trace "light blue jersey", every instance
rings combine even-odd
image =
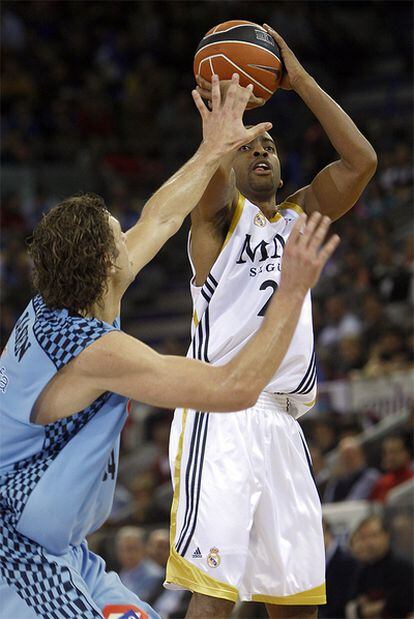
[[[83,551],[78,550],[86,536],[100,527],[109,515],[114,495],[119,452],[119,436],[127,415],[127,398],[111,393],[105,393],[84,410],[44,426],[31,422],[31,414],[40,394],[56,373],[99,338],[120,327],[117,321],[112,325],[93,318],[85,318],[64,310],[50,310],[38,295],[29,304],[16,324],[1,358],[0,367],[0,522],[0,575],[3,586],[9,587],[42,617],[57,611],[54,604],[63,609],[61,614],[50,614],[54,617],[98,617],[96,601],[79,598],[79,587],[75,587],[77,593],[70,592],[68,582],[74,583],[73,566],[80,560],[78,572],[88,582],[82,571],[87,564],[88,551],[83,544]],[[40,594],[43,606],[37,610],[39,595],[33,584],[43,576],[47,577]],[[124,603],[139,601],[132,594]],[[90,552],[91,565],[97,563]],[[111,599],[106,604],[118,602]],[[90,603],[92,610],[87,612]]]

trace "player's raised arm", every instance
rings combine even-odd
[[[339,239],[336,235],[324,243],[330,220],[314,212],[301,233],[301,229],[305,224],[306,216],[302,216],[296,224],[286,245],[283,260],[282,277],[279,289],[269,306],[261,328],[229,363],[221,366],[214,366],[192,359],[159,355],[147,346],[124,333],[113,332],[100,339],[83,352],[74,362],[77,379],[86,381],[99,391],[110,391],[157,406],[170,408],[182,407],[205,411],[234,411],[251,407],[284,358],[297,324],[305,296],[310,288],[315,285],[323,266],[338,244]]]
[[[314,179],[311,184],[301,189],[287,199],[301,206],[309,214],[316,210],[334,220],[342,216],[354,205],[375,172],[377,164],[377,158],[374,149],[345,112],[328,94],[323,91],[313,78],[309,75],[281,36],[269,26],[263,26],[274,39],[280,48],[284,64],[287,72],[282,81],[281,88],[294,90],[318,119],[325,131],[340,159],[326,166]]]
[[[235,205],[238,193],[236,187],[234,174],[232,168],[232,164],[235,154],[235,150],[221,159],[220,164],[196,207],[191,214],[193,226],[198,226],[214,224],[214,219],[217,213],[224,208],[230,208]],[[212,96],[212,84],[199,75],[196,76],[197,85],[197,92],[207,101],[209,106],[211,106]],[[248,108],[259,107],[265,104],[264,100],[254,95],[252,90],[250,96],[248,103]],[[231,82],[227,80],[221,80],[220,85],[221,97],[225,100]]]
[[[271,123],[262,123],[248,130],[243,126],[242,117],[251,94],[252,87],[243,88],[238,85],[239,78],[235,74],[225,101],[221,102],[220,89],[217,76],[213,80],[213,98],[211,111],[206,107],[197,91],[193,91],[192,95],[203,121],[203,140],[195,155],[158,190],[146,204],[139,220],[127,233],[126,240],[135,274],[152,259],[169,238],[178,231],[185,218],[197,204],[204,192],[211,178],[218,167],[222,157],[271,128]]]

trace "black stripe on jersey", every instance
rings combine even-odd
[[[201,293],[208,303],[209,301],[210,303],[211,297],[209,296],[208,295],[202,287],[201,292]]]
[[[309,364],[304,376],[301,381],[297,388],[292,391],[287,393],[293,394],[297,393],[303,388],[309,377],[313,369],[315,362],[316,357],[315,352],[315,348],[314,346],[313,350]]]
[[[190,442],[189,455],[186,471],[186,510],[180,535],[176,545],[177,553],[182,543],[183,537],[188,529],[193,506],[195,475],[197,464],[197,459],[200,437],[200,414],[198,411],[195,415],[193,429]]]
[[[201,360],[202,360],[202,356],[203,336],[203,317],[200,321],[198,327],[198,339],[199,337],[198,344],[198,352],[196,357],[194,358]]]
[[[209,414],[197,411],[196,414],[192,433],[186,470],[186,508],[182,527],[176,545],[176,549],[178,553],[184,556],[195,530],[197,522],[198,511],[201,489],[201,479],[206,445]],[[208,348],[210,327],[209,326],[209,309],[208,305],[205,311],[194,334],[192,345],[193,357],[208,362]],[[195,343],[198,335],[198,345]]]
[[[210,331],[209,322],[209,307],[207,306],[203,317],[205,321],[205,333],[204,354],[204,360],[205,362],[209,362],[208,353],[209,335]]]
[[[309,393],[312,389],[316,381],[317,374],[316,371],[316,363],[315,361],[312,372],[305,386],[300,391],[296,392],[300,394],[305,394]]]
[[[211,294],[211,295],[213,294],[215,289],[211,286],[207,280],[206,280],[204,285],[208,290]]]
[[[207,301],[209,303],[213,295],[218,284],[214,277],[210,274],[209,273],[201,289],[201,293],[203,296]]]
[[[184,557],[187,551],[195,530],[197,522],[198,511],[200,498],[201,489],[202,475],[204,460],[207,436],[209,418],[209,414],[205,413],[202,413],[202,423],[204,419],[205,421],[203,433],[200,460],[199,471],[197,480],[196,485],[196,497],[195,508],[193,514],[191,530],[189,532],[186,538],[186,541],[180,553]]]

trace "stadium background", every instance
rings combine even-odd
[[[31,265],[25,251],[25,239],[43,212],[63,197],[81,190],[101,193],[125,230],[134,223],[149,195],[195,151],[200,140],[200,123],[190,95],[193,86],[192,57],[200,37],[212,26],[231,17],[269,23],[283,35],[306,68],[348,112],[375,147],[379,161],[376,175],[352,212],[334,226],[343,240],[314,293],[320,399],[315,411],[305,417],[302,424],[312,451],[316,479],[324,504],[325,515],[345,548],[354,524],[373,509],[385,514],[394,550],[412,560],[413,536],[412,479],[379,503],[371,501],[368,489],[360,502],[343,501],[361,470],[368,480],[390,470],[384,452],[387,437],[399,433],[394,446],[402,455],[404,441],[412,444],[413,415],[411,370],[414,362],[413,288],[412,47],[412,7],[410,2],[102,2],[3,2],[1,34],[2,74],[1,214],[2,222],[0,265],[2,280],[1,313],[2,347],[31,294]],[[143,527],[146,532],[167,528],[171,495],[167,453],[171,414],[135,402],[122,438],[122,451],[116,500],[110,520],[90,541],[112,568],[122,569],[128,562],[116,548],[115,535],[123,525]],[[190,303],[184,227],[141,274],[127,294],[123,307],[123,329],[164,352],[184,355],[189,339]],[[282,197],[306,183],[335,156],[318,123],[294,93],[278,92],[264,108],[247,113],[249,123],[271,120],[282,163],[284,185]],[[159,567],[151,597],[155,602],[161,592],[160,582],[167,549],[166,536],[161,532],[135,546],[135,563],[146,552]],[[163,611],[165,619],[179,617],[186,596]],[[240,609],[244,617],[260,616],[261,608]],[[358,445],[342,440],[356,436]]]

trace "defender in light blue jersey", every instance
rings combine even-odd
[[[102,199],[92,193],[69,198],[52,209],[35,228],[30,248],[38,292],[18,319],[0,360],[0,603],[3,617],[19,619],[86,619],[157,618],[157,614],[122,584],[115,573],[106,573],[104,561],[89,550],[84,537],[99,528],[110,513],[116,480],[120,432],[124,423],[128,398],[167,408],[186,407],[200,411],[234,411],[250,407],[281,362],[292,337],[303,301],[337,242],[334,237],[321,248],[329,222],[315,215],[306,225],[303,217],[292,233],[285,251],[284,271],[278,293],[270,304],[261,329],[229,363],[214,367],[196,360],[161,355],[119,330],[120,301],[126,289],[141,268],[151,260],[200,199],[223,156],[269,129],[268,122],[246,130],[241,119],[252,89],[239,87],[237,75],[222,105],[218,80],[214,78],[212,112],[205,107],[197,93],[192,93],[203,120],[203,143],[190,161],[153,195],[145,206],[138,223],[124,235],[117,220],[109,214]]]

